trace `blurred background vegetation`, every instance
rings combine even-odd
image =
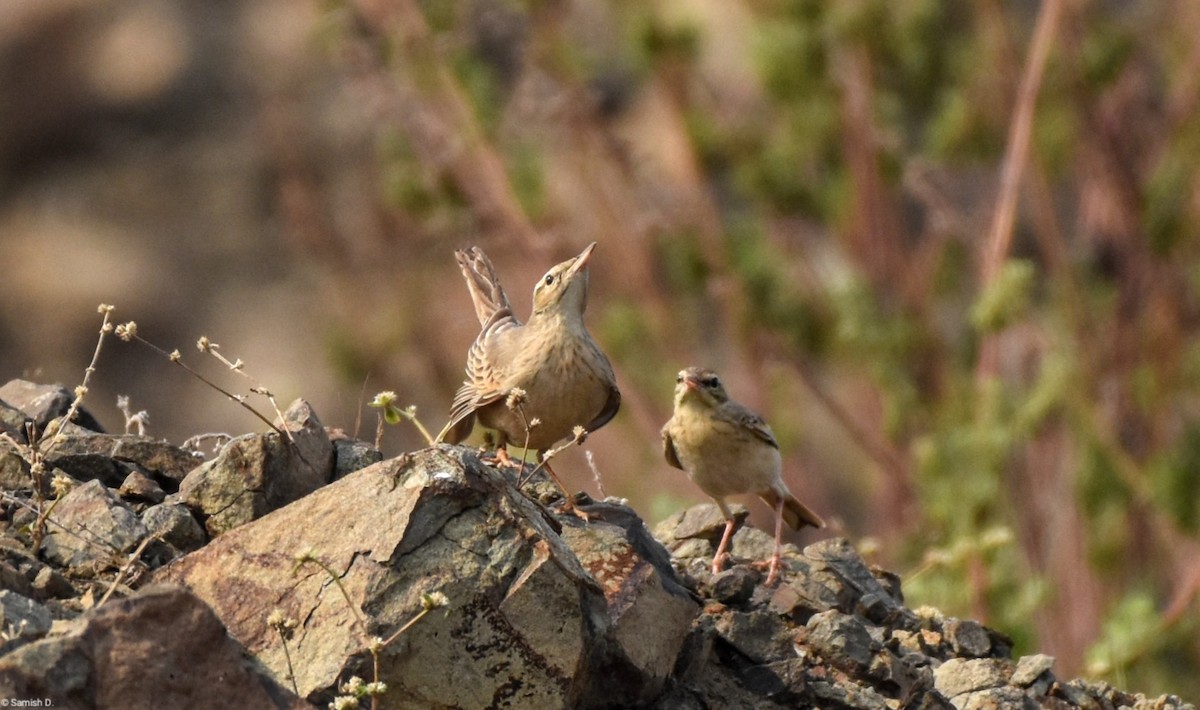
[[[376,390],[394,389],[434,431],[441,425],[477,326],[451,250],[475,243],[489,251],[523,317],[533,282],[552,263],[597,240],[588,322],[617,367],[625,405],[613,423],[589,439],[607,494],[625,496],[652,523],[704,497],[660,459],[657,429],[669,415],[674,372],[690,363],[716,367],[736,397],[762,412],[779,435],[791,487],[879,564],[903,573],[908,601],[979,619],[1015,637],[1019,651],[1055,654],[1060,675],[1086,673],[1141,691],[1200,698],[1200,238],[1200,5],[1190,0],[941,1],[927,0],[573,0],[209,0],[10,0],[0,9],[0,376],[77,383],[94,347],[97,302],[116,303],[116,320],[137,319],[142,336],[207,368],[188,344],[207,334],[285,401],[306,396],[327,423],[371,439],[376,414],[362,406]],[[122,420],[110,403],[120,391],[151,413],[151,432],[177,441],[211,429],[242,433],[258,423],[142,347],[106,344],[88,406],[114,430]],[[559,469],[573,486],[601,495],[580,451],[569,451]],[[411,426],[387,430],[391,453],[423,445]],[[768,512],[748,501],[760,526]]]

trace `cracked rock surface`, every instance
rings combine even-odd
[[[781,583],[766,588],[761,564],[773,545],[768,533],[743,526],[733,537],[731,568],[712,576],[708,567],[725,522],[713,504],[682,510],[650,531],[633,510],[618,502],[576,498],[586,517],[560,514],[557,488],[540,474],[519,488],[516,471],[485,465],[471,448],[441,445],[384,461],[370,445],[324,429],[308,405],[297,400],[283,417],[291,436],[273,432],[234,439],[213,460],[190,467],[194,455],[143,437],[107,435],[66,424],[54,442],[53,485],[31,467],[28,446],[9,431],[0,440],[0,483],[5,493],[0,528],[0,609],[5,632],[0,649],[0,698],[52,698],[55,707],[326,707],[353,676],[386,684],[380,708],[822,708],[886,710],[900,708],[1194,708],[1175,696],[1148,698],[1102,684],[1057,677],[1052,657],[1037,653],[1013,659],[1011,640],[975,621],[906,606],[897,575],[868,567],[848,540],[830,539],[785,551]],[[36,501],[58,496],[41,537],[34,538]],[[20,386],[33,403],[63,407],[56,390]],[[45,417],[40,411],[8,408],[7,419]]]

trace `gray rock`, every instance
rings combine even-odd
[[[723,534],[726,524],[724,517],[716,505],[711,503],[694,506],[669,517],[659,524],[654,531],[654,536],[670,550],[679,541],[699,539],[708,541],[714,548]],[[736,526],[742,526],[750,513],[744,505],[731,504],[730,509],[734,516]]]
[[[717,575],[712,581],[712,598],[724,604],[731,605],[741,604],[749,600],[754,592],[757,585],[762,580],[762,576],[754,570],[745,566],[735,566]]]
[[[943,625],[943,632],[953,651],[960,656],[979,658],[987,656],[992,649],[991,639],[986,629],[980,623],[970,620],[963,620],[951,618],[946,620]]]
[[[50,631],[52,620],[50,612],[42,605],[28,597],[9,590],[0,590],[0,630],[7,641],[1,648],[6,651],[17,645],[40,638]]]
[[[10,443],[0,438],[0,489],[7,491],[32,490],[34,486],[29,464]],[[46,494],[49,490],[48,481],[42,487],[42,493]]]
[[[835,607],[846,613],[858,613],[871,622],[891,626],[916,627],[916,618],[888,588],[883,586],[863,561],[851,544],[843,538],[830,538],[807,546],[802,554],[810,564],[809,585],[815,583],[825,590],[835,592],[838,601]]]
[[[333,470],[333,447],[320,423],[306,402],[297,399],[284,415],[291,440],[275,432],[247,435],[230,441],[216,458],[192,470],[180,484],[180,495],[186,504],[203,515],[205,527],[210,536],[217,536],[304,496],[329,483]]]
[[[560,521],[565,537],[594,535],[616,541],[618,554],[588,563],[606,566],[597,581],[555,531],[544,510],[516,490],[507,474],[482,465],[470,448],[441,446],[382,462],[349,475],[267,516],[224,534],[210,544],[154,573],[154,579],[185,583],[212,606],[237,638],[278,678],[286,678],[289,654],[301,694],[317,703],[329,702],[338,682],[352,673],[367,675],[365,646],[368,636],[388,637],[419,612],[422,594],[439,590],[449,596],[449,607],[426,616],[380,654],[380,679],[387,683],[389,707],[584,707],[645,704],[663,687],[656,670],[673,667],[672,636],[685,637],[694,603],[669,589],[667,573],[652,561],[655,554],[604,512],[592,523]],[[282,640],[265,623],[274,608],[301,623],[285,655]],[[311,553],[339,576],[340,588],[316,564],[304,564],[294,573],[294,556],[311,546]],[[652,619],[659,637],[632,643],[626,634],[644,635]],[[642,657],[651,648],[667,658]],[[366,617],[364,629],[355,610]]]
[[[163,503],[149,507],[142,513],[141,518],[149,532],[158,534],[162,541],[183,552],[191,552],[203,546],[207,540],[204,530],[185,505],[178,503]]]
[[[814,615],[807,623],[806,642],[821,658],[836,668],[855,675],[865,675],[871,666],[875,651],[874,644],[865,626],[856,618],[836,610],[828,610]]]
[[[1021,687],[1028,687],[1032,686],[1045,676],[1050,676],[1049,672],[1054,665],[1055,657],[1043,654],[1037,654],[1028,656],[1022,656],[1018,661],[1010,679],[1011,684]],[[1036,694],[1045,693],[1044,688]]]
[[[13,379],[0,387],[0,399],[8,405],[21,411],[34,421],[38,433],[45,431],[50,422],[66,414],[74,400],[73,393],[61,385],[42,385],[20,379]],[[73,422],[81,427],[97,432],[104,431],[95,418],[84,408],[79,407]]]
[[[1021,689],[1009,686],[1005,686],[965,693],[952,699],[954,706],[960,710],[1038,710],[1041,706]]]
[[[100,561],[108,561],[133,549],[148,533],[145,526],[134,512],[99,481],[94,480],[75,487],[62,498],[55,507],[44,543],[43,551],[46,559],[62,566],[72,567]]]
[[[561,537],[582,565],[600,585],[603,591],[612,628],[612,638],[646,680],[645,694],[649,697],[657,694],[671,672],[699,606],[677,580],[671,566],[669,553],[651,535],[635,512],[626,506],[609,503],[599,503],[585,507],[589,520],[586,524],[573,516],[563,519]],[[655,628],[655,633],[646,634],[647,627]]]
[[[42,566],[35,574],[32,581],[32,585],[36,598],[44,600],[52,598],[59,599],[66,599],[77,596],[78,592],[67,578],[62,575],[59,571],[49,566]]]
[[[765,610],[758,609],[747,612],[728,610],[710,614],[717,635],[753,663],[761,665],[783,658],[794,656],[793,645],[793,634],[778,616]]]
[[[333,479],[338,480],[348,474],[379,462],[383,460],[383,453],[367,442],[345,438],[337,438],[332,440],[335,460]]]
[[[11,590],[25,596],[32,597],[36,597],[37,593],[27,576],[6,560],[0,560],[0,589],[4,589]]]
[[[0,433],[6,433],[19,443],[27,443],[27,437],[26,424],[32,420],[19,409],[0,399]]]
[[[79,708],[108,707],[196,707],[199,701],[206,707],[300,708],[311,707],[266,676],[244,657],[244,650],[230,638],[213,612],[186,590],[170,587],[149,587],[129,598],[109,602],[86,613],[68,634],[47,638],[24,646],[0,658],[0,698],[50,698],[54,707]]]
[[[959,707],[958,696],[968,693],[995,688],[1007,685],[1013,671],[1013,663],[999,659],[967,659],[953,658],[941,664],[934,672],[935,688]]]
[[[162,488],[151,478],[140,471],[134,470],[128,474],[120,486],[119,493],[124,499],[142,502],[161,503],[166,495]]]
[[[143,436],[102,434],[89,431],[79,426],[68,425],[63,428],[62,435],[51,439],[44,452],[48,463],[65,471],[76,479],[83,481],[97,479],[112,487],[118,487],[132,471],[148,472],[171,486],[172,491],[188,472],[200,463],[193,455],[165,441]]]

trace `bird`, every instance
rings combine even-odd
[[[531,315],[526,323],[520,323],[487,255],[478,246],[454,252],[468,287],[481,330],[468,351],[465,380],[454,397],[449,420],[437,437],[438,442],[459,443],[470,435],[476,421],[496,432],[497,458],[501,464],[510,463],[506,446],[511,444],[538,451],[538,457],[563,492],[568,509],[575,510],[572,500],[545,457],[545,452],[556,443],[572,435],[578,442],[610,421],[620,409],[621,397],[611,363],[590,335],[584,321],[588,290],[589,262],[597,245],[594,241],[578,254],[552,267],[534,285]]]
[[[676,379],[673,415],[661,430],[664,457],[671,466],[684,470],[702,491],[714,499],[727,523],[712,564],[712,574],[720,573],[735,526],[734,518],[725,501],[727,496],[750,493],[759,495],[775,512],[775,546],[766,582],[769,586],[777,580],[781,561],[782,522],[797,530],[805,526],[824,528],[824,520],[793,496],[782,479],[782,462],[778,444],[770,428],[760,416],[729,397],[718,375],[710,369],[690,367],[679,372]]]

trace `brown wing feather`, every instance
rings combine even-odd
[[[486,330],[489,322],[494,321],[501,311],[512,317],[512,306],[496,275],[493,264],[480,247],[472,247],[465,251],[455,251],[455,257],[466,282],[480,324]]]
[[[668,424],[663,427],[661,431],[662,444],[664,457],[669,465],[679,469],[685,470],[679,459],[671,436],[669,432],[670,421]]]
[[[789,495],[784,498],[783,513],[783,519],[793,530],[798,530],[807,525],[816,528],[823,528],[825,524],[822,518],[793,496]],[[764,501],[774,509],[780,500],[779,494],[773,491],[768,491],[759,495]]]
[[[600,412],[585,426],[585,431],[589,433],[594,432],[606,424],[616,415],[619,410],[621,402],[621,396],[618,387],[614,383],[609,386],[608,396],[604,405]]]
[[[492,353],[497,336],[504,331],[521,326],[520,321],[513,315],[511,305],[497,278],[491,261],[481,249],[473,247],[466,251],[456,251],[455,255],[471,295],[473,304],[482,326],[481,331],[468,351],[465,381],[456,393],[451,408],[450,419],[437,437],[438,442],[458,443],[469,436],[474,424],[474,414],[478,409],[507,395],[499,386],[500,375],[496,370]]]
[[[743,406],[735,402],[728,402],[725,406],[730,409],[739,425],[752,433],[758,438],[767,443],[774,448],[778,449],[779,447],[771,429],[761,417]]]

